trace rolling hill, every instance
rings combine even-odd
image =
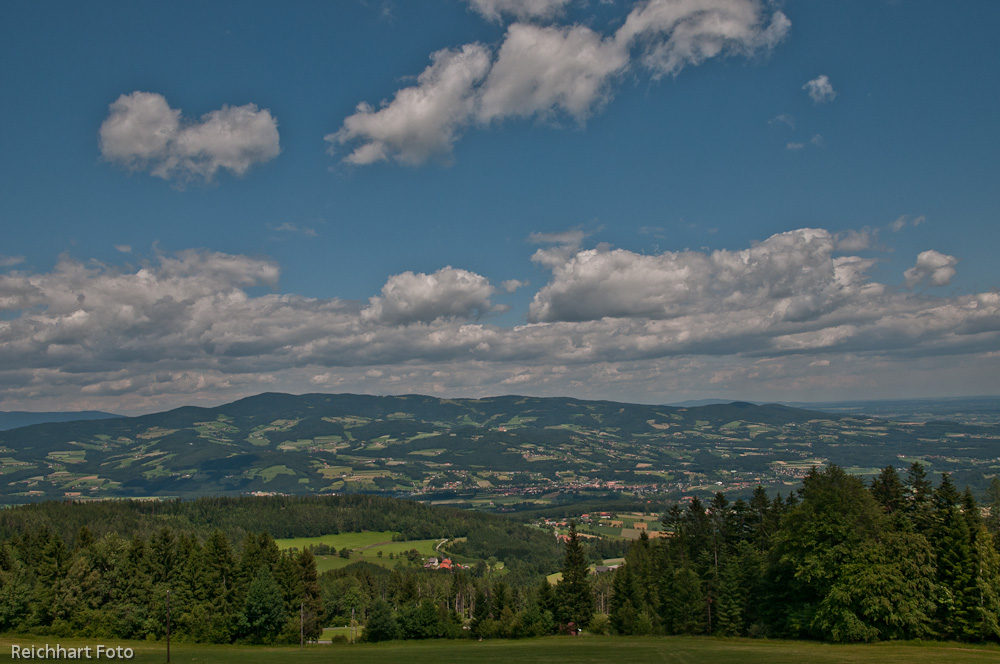
[[[919,459],[936,469],[975,473],[995,472],[999,428],[942,422],[910,423],[836,415],[778,405],[757,405],[741,402],[683,408],[561,398],[506,396],[477,399],[444,399],[417,395],[391,396],[265,393],[213,408],[186,407],[139,417],[41,424],[0,432],[0,493],[9,502],[54,498],[234,495],[254,492],[298,494],[373,492],[434,498],[481,496],[488,501],[540,500],[553,492],[609,491],[631,493],[742,491],[763,484],[793,484],[813,465],[834,462],[859,471]]]

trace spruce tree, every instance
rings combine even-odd
[[[937,602],[937,622],[939,633],[946,638],[967,639],[974,636],[975,630],[974,604],[976,596],[976,568],[968,522],[960,509],[960,497],[948,474],[943,474],[941,483],[933,495],[933,510],[932,543],[936,552],[938,589]]]
[[[589,567],[581,544],[577,534],[575,522],[571,522],[569,534],[565,547],[565,554],[562,577],[556,588],[559,621],[566,625],[573,623],[578,629],[584,629],[589,625],[594,610],[589,577]]]
[[[872,480],[871,489],[873,496],[887,514],[894,515],[899,513],[905,507],[905,490],[897,472],[893,466],[889,465],[884,468],[877,477]]]

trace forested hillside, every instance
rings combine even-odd
[[[417,395],[383,397],[345,394],[263,394],[214,408],[186,408],[138,417],[84,422],[43,424],[0,433],[0,495],[7,504],[54,498],[239,496],[251,493],[302,495],[369,493],[461,500],[466,506],[488,509],[544,508],[559,494],[586,499],[617,493],[636,497],[698,495],[707,498],[719,490],[745,497],[758,483],[774,490],[796,483],[813,466],[835,463],[862,475],[901,461],[920,461],[937,472],[948,472],[981,492],[997,467],[995,447],[1000,434],[997,424],[963,424],[946,421],[894,421],[740,402],[685,408],[570,399],[509,396],[474,399],[443,399]]]

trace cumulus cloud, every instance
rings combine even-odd
[[[441,317],[471,318],[494,310],[489,298],[495,291],[486,278],[474,273],[448,266],[432,274],[406,272],[390,277],[382,289],[380,296],[371,297],[368,307],[362,313],[362,318],[393,324],[402,324],[420,321],[429,322]]]
[[[986,385],[1000,358],[1000,293],[939,297],[884,286],[867,276],[874,260],[853,254],[839,255],[835,236],[825,229],[797,229],[738,250],[680,251],[647,256],[620,249],[578,247],[559,264],[550,262],[551,279],[534,294],[527,323],[507,328],[481,321],[482,314],[499,310],[490,300],[496,290],[485,276],[449,266],[432,273],[405,272],[388,277],[380,292],[365,301],[311,298],[275,292],[251,295],[251,287],[277,286],[280,269],[272,260],[198,250],[156,256],[129,267],[63,258],[49,273],[15,269],[0,274],[0,401],[6,406],[62,402],[81,407],[160,409],[207,394],[217,401],[262,389],[421,392],[468,395],[509,391],[508,384],[535,393],[647,398],[697,383],[705,388],[821,389],[809,367],[828,366],[827,381],[851,390],[875,378],[914,370],[950,371],[963,353]],[[942,285],[952,274],[955,258],[933,251],[922,253],[907,280]]]
[[[596,107],[608,100],[610,77],[624,70],[628,62],[628,53],[613,40],[605,39],[589,28],[579,25],[567,27],[542,27],[525,24],[513,24],[509,29],[497,57],[480,92],[478,119],[487,122],[513,116],[548,118],[560,111],[582,123]]]
[[[432,64],[419,75],[416,85],[399,90],[392,101],[377,109],[363,102],[357,106],[356,113],[346,118],[340,130],[325,137],[332,152],[349,143],[361,143],[343,159],[349,163],[363,165],[391,159],[408,164],[418,164],[437,154],[449,154],[454,142],[475,111],[474,85],[486,75],[491,62],[486,47],[478,44],[468,44],[457,50],[440,50],[431,55]]]
[[[837,94],[827,76],[822,74],[816,78],[809,81],[801,88],[806,91],[813,102],[818,104],[831,102],[835,98]]]
[[[435,156],[448,158],[457,139],[468,127],[489,125],[512,117],[550,121],[568,118],[580,124],[612,99],[615,81],[632,67],[635,56],[654,79],[677,74],[685,67],[729,54],[748,55],[773,48],[787,34],[791,23],[781,11],[771,12],[762,0],[648,0],[633,8],[617,31],[606,36],[585,25],[540,25],[518,21],[510,25],[496,52],[481,44],[467,44],[459,48],[436,51],[415,85],[398,90],[392,100],[375,107],[363,101],[337,131],[325,136],[333,152],[347,151],[343,161],[360,165],[389,160],[420,165]],[[504,14],[524,18],[554,17],[567,2],[556,0],[533,2],[526,0],[471,0],[474,8],[492,19]]]
[[[571,0],[468,0],[470,6],[476,11],[488,19],[496,21],[501,20],[502,15],[513,16],[520,20],[533,19],[550,19],[562,12]]]
[[[573,321],[596,320],[608,317],[640,317],[656,319],[671,319],[689,315],[750,310],[780,319],[799,320],[818,316],[860,288],[864,271],[870,263],[833,258],[834,240],[827,231],[820,229],[801,229],[773,236],[751,248],[739,251],[718,250],[709,254],[694,251],[672,252],[649,256],[622,250],[605,251],[593,250],[580,251],[564,264],[553,269],[553,280],[536,294],[529,311],[530,319],[537,321]]]
[[[955,257],[933,250],[929,250],[919,253],[915,266],[904,271],[905,284],[910,289],[925,281],[932,286],[941,286],[949,284],[956,272],[955,267],[958,261]]]
[[[279,154],[280,146],[276,120],[267,109],[260,109],[254,104],[223,107],[205,114],[198,121],[182,119],[181,109],[172,109],[161,94],[136,91],[127,95],[121,95],[110,107],[110,112],[100,128],[99,141],[102,156],[133,171],[148,170],[152,175],[168,180],[183,182],[195,179],[212,180],[220,169],[225,169],[238,176],[244,175],[254,164],[267,162]]]

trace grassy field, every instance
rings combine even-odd
[[[389,531],[377,532],[345,533],[308,538],[281,539],[275,540],[280,549],[296,548],[301,550],[305,547],[326,544],[338,551],[345,547],[351,550],[350,558],[343,558],[336,554],[316,556],[318,572],[341,568],[358,561],[365,561],[388,567],[394,567],[398,560],[397,556],[415,548],[423,558],[440,555],[435,551],[435,547],[441,540],[437,539],[396,542],[390,541],[395,533]],[[390,559],[389,554],[394,554],[394,558]]]
[[[296,548],[300,550],[307,546],[314,546],[320,544],[325,544],[337,550],[346,547],[353,550],[379,543],[391,541],[395,533],[391,531],[365,531],[367,532],[344,533],[316,537],[281,539],[275,539],[276,543],[280,549]]]
[[[210,662],[249,664],[349,661],[353,664],[363,664],[405,660],[409,664],[441,664],[445,662],[473,662],[491,664],[566,661],[583,664],[611,662],[621,664],[660,662],[684,664],[721,664],[780,663],[841,664],[863,662],[898,663],[926,663],[946,661],[950,664],[1000,661],[1000,649],[996,646],[971,646],[950,643],[888,643],[869,645],[837,645],[790,641],[685,637],[641,638],[585,637],[552,637],[515,641],[436,641],[349,645],[311,645],[302,650],[297,647],[251,647],[172,644],[170,661],[179,663]],[[165,643],[133,642],[0,636],[0,662],[11,658],[11,644],[23,646],[51,644],[72,647],[105,645],[130,647],[134,652],[133,663],[165,662]]]

